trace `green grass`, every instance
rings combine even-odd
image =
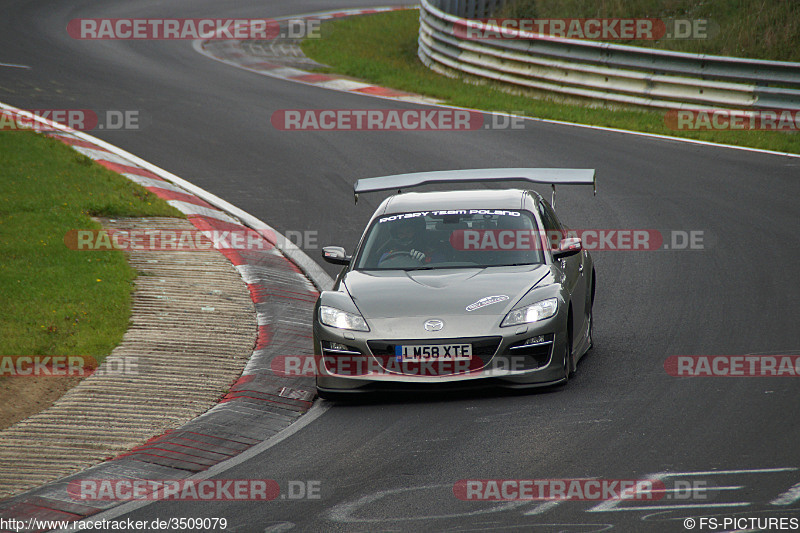
[[[63,237],[70,229],[97,229],[101,227],[89,216],[162,216],[183,217],[181,213],[145,189],[108,170],[56,140],[27,131],[0,131],[0,355],[89,355],[100,361],[120,342],[129,322],[133,284],[136,274],[121,251],[76,251],[68,249]]]
[[[418,14],[417,10],[410,10],[347,18],[323,23],[323,38],[303,41],[302,47],[307,56],[330,67],[321,70],[359,78],[380,85],[434,97],[456,106],[513,113],[536,117],[689,138],[720,143],[747,146],[784,152],[800,153],[800,137],[795,133],[755,131],[686,131],[669,129],[666,125],[663,111],[645,111],[597,108],[566,104],[507,93],[494,83],[474,84],[440,75],[426,68],[417,58]]]
[[[508,4],[502,12],[496,15],[514,18],[627,18],[704,19],[711,21],[718,31],[709,33],[709,37],[702,39],[664,39],[657,41],[614,41],[619,43],[687,52],[788,61],[800,61],[800,2],[792,0],[717,0],[702,2],[694,0],[518,0]]]

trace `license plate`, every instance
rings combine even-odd
[[[440,344],[438,345],[399,345],[395,346],[395,353],[397,360],[401,362],[434,361],[468,361],[472,359],[472,344]]]

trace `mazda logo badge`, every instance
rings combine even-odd
[[[443,329],[444,325],[444,321],[437,319],[427,320],[424,324],[424,329],[427,331],[439,331]]]

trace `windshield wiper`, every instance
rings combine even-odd
[[[436,265],[429,265],[416,267],[412,267],[401,269],[406,271],[427,270],[441,270],[452,269],[475,268],[485,268],[485,265],[467,264],[469,265],[448,265],[438,264]]]

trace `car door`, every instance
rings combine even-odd
[[[573,337],[572,341],[574,346],[580,343],[582,334],[588,326],[586,314],[587,282],[584,261],[586,255],[582,252],[555,262],[556,266],[565,274],[565,287],[570,294],[573,312],[573,322],[572,326]],[[567,229],[560,221],[551,206],[546,200],[542,199],[539,204],[539,213],[548,236],[548,241],[551,245],[553,250],[557,250],[562,239],[568,236]]]

